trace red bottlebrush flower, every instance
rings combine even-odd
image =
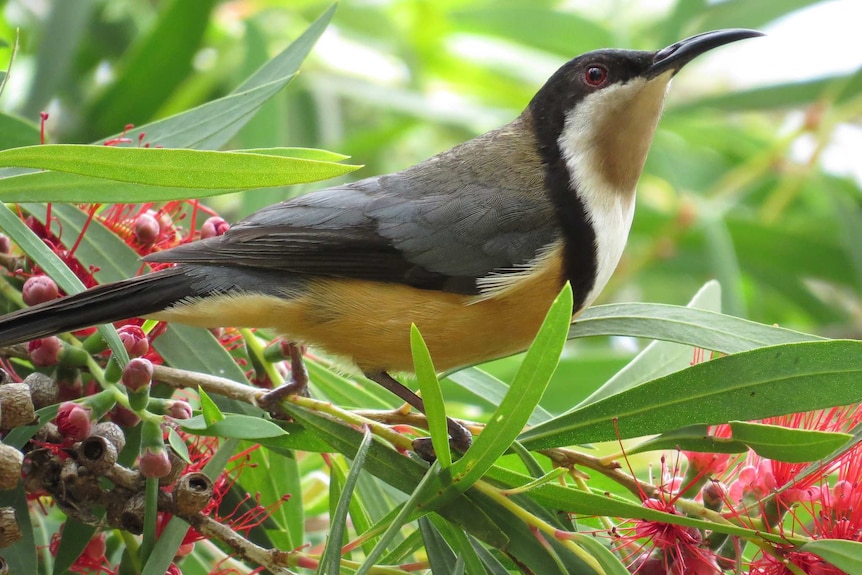
[[[231,457],[229,461],[234,466],[229,466],[215,479],[212,498],[201,512],[240,533],[247,535],[250,530],[266,521],[279,507],[289,499],[291,495],[287,494],[266,506],[261,505],[259,493],[254,499],[249,494],[228,511],[221,508],[224,498],[231,490],[244,469],[252,465],[249,461],[250,454],[261,446],[255,445]],[[187,467],[186,472],[201,471],[214,455],[218,447],[218,437],[193,436],[189,445],[189,452],[192,463]],[[183,545],[188,545],[205,538],[201,534],[191,527],[183,540]],[[170,521],[171,515],[159,513],[158,535]],[[179,435],[186,437],[185,433],[180,430]]]
[[[142,358],[134,358],[123,368],[122,375],[122,382],[129,390],[135,392],[150,386],[152,380],[153,370],[153,365],[149,360]]]
[[[138,358],[146,355],[149,350],[149,341],[147,336],[140,327],[136,325],[129,324],[123,326],[118,329],[119,336],[130,357],[134,358]]]
[[[623,559],[628,565],[629,571],[640,574],[648,573],[710,575],[721,573],[714,552],[703,545],[703,535],[698,529],[660,521],[635,519],[628,524],[613,531],[618,537],[617,550],[625,551]],[[640,492],[644,507],[678,516],[676,505],[680,493],[688,490],[691,485],[684,485],[677,472],[676,466],[672,469],[666,468],[666,457],[661,457],[661,483],[656,489],[652,497]]]
[[[22,296],[24,301],[28,306],[32,306],[55,299],[59,296],[59,289],[56,283],[49,276],[40,275],[29,277],[25,282],[22,289]]]
[[[76,403],[70,402],[60,404],[55,421],[60,434],[68,439],[79,441],[84,439],[90,435],[92,424],[90,417],[91,413],[89,409]]]
[[[751,452],[744,460],[740,460],[738,465],[726,472],[724,480],[729,483],[729,497],[732,502],[755,507],[760,505],[759,501],[777,489],[781,491],[775,495],[775,505],[777,513],[781,515],[794,504],[800,502],[806,503],[817,501],[821,495],[820,485],[825,477],[837,467],[840,461],[804,477],[800,477],[801,472],[808,467],[809,463],[793,463],[768,460]],[[862,419],[862,413],[859,406],[846,406],[831,409],[800,413],[765,419],[763,423],[791,428],[831,432],[846,432]]]
[[[228,230],[230,226],[227,221],[222,218],[217,216],[214,216],[207,219],[203,224],[200,231],[201,238],[204,239],[223,235]]]
[[[63,348],[61,340],[54,336],[31,341],[28,346],[30,358],[34,365],[42,367],[56,366],[59,360],[59,356]]]
[[[862,542],[862,446],[858,444],[842,456],[836,473],[837,479],[831,487],[826,483],[826,478],[822,477],[818,500],[803,501],[800,505],[807,513],[801,514],[794,509],[790,511],[791,524],[787,527],[795,533],[800,532],[814,539],[839,539]],[[842,571],[813,554],[789,548],[781,551],[783,562],[769,555],[761,554],[752,562],[751,572],[760,575],[792,575],[785,562],[792,564],[808,574],[825,575],[845,575]]]

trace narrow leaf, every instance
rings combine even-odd
[[[598,305],[586,310],[572,327],[569,334],[569,339],[601,335],[629,336],[676,342],[723,353],[735,353],[760,347],[786,343],[821,340],[820,337],[762,324],[713,312],[672,305],[644,303]]]
[[[202,412],[203,421],[205,422],[206,427],[210,427],[217,422],[225,419],[225,416],[205,391],[200,387],[198,387],[198,391]],[[187,422],[193,421],[191,420],[184,420]]]
[[[744,443],[750,447],[760,456],[769,459],[787,462],[810,462],[825,458],[852,438],[851,434],[799,429],[795,429],[774,425],[731,420],[730,424],[733,435],[733,439]]]
[[[370,429],[366,428],[363,433],[363,439],[358,448],[335,510],[330,519],[331,529],[316,573],[320,575],[336,575],[340,574],[341,543],[346,531],[347,517],[351,499],[362,468],[364,464],[373,439]]]
[[[414,367],[421,391],[430,433],[435,453],[442,469],[448,468],[452,463],[444,401],[437,376],[427,346],[416,325],[412,323],[410,338]]]
[[[192,463],[188,449],[188,447],[183,439],[173,427],[168,427],[168,437],[169,443],[174,452],[178,455],[185,461],[190,464]]]
[[[11,115],[0,113],[0,149],[6,149],[23,146],[33,145],[39,143],[39,130],[38,126]]]
[[[270,421],[261,418],[235,414],[226,414],[224,418],[207,425],[202,425],[203,419],[199,417],[178,421],[182,429],[190,433],[205,436],[215,436],[238,439],[253,440],[276,437],[286,434],[282,428]]]
[[[652,341],[637,356],[599,388],[575,407],[580,407],[647,381],[690,366],[693,351],[690,346],[667,341]],[[717,312],[721,312],[721,288],[717,281],[712,280],[706,283],[692,298],[685,307]]]
[[[823,539],[810,542],[801,547],[800,551],[806,551],[814,554],[822,558],[832,565],[850,575],[862,575],[862,543],[857,541],[830,539]]]
[[[572,305],[572,288],[567,284],[553,303],[508,392],[482,432],[465,455],[452,466],[453,483],[461,490],[465,490],[481,477],[485,472],[507,449],[524,427],[540,399],[558,363],[571,319]]]
[[[16,148],[0,151],[0,167],[25,167],[51,170],[138,184],[196,189],[225,189],[242,190],[252,188],[282,186],[317,181],[349,173],[359,167],[337,163],[293,158],[280,155],[277,149],[270,154],[265,154],[258,150],[253,153],[156,148],[130,148],[88,145],[58,144]]]
[[[420,500],[427,497],[429,489],[434,489],[434,479],[440,469],[439,464],[435,462],[417,486],[407,501],[403,503],[400,510],[380,539],[354,575],[367,575],[388,545],[393,540],[409,517],[417,507]]]
[[[662,450],[680,450],[707,453],[744,453],[749,449],[745,443],[731,439],[709,435],[708,425],[692,425],[658,435],[639,443],[631,448],[627,448],[626,453],[631,454]]]
[[[421,517],[418,521],[419,528],[423,538],[424,546],[428,559],[432,573],[454,573],[456,560],[455,554],[437,529],[427,517]]]
[[[663,432],[694,424],[716,424],[733,420],[761,419],[770,416],[847,404],[862,400],[862,386],[857,385],[862,372],[862,342],[835,340],[788,344],[761,348],[709,361],[652,381],[584,407],[576,409],[524,433],[520,439],[526,448],[532,449],[641,436]]]

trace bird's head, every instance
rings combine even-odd
[[[729,29],[703,33],[683,40],[658,51],[644,51],[605,49],[586,53],[567,62],[549,79],[532,100],[528,109],[545,160],[558,158],[567,164],[573,183],[587,185],[591,183],[627,194],[633,193],[657,125],[670,81],[681,68],[696,57],[714,48],[736,41],[762,35],[757,31],[741,29]]]

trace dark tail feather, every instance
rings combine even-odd
[[[184,269],[176,267],[122,281],[101,285],[75,295],[47,302],[0,317],[0,345],[5,346],[80,329],[87,327],[155,313],[193,294],[192,279],[184,273]]]

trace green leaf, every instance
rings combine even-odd
[[[177,422],[183,430],[197,435],[210,436],[215,436],[238,439],[253,440],[264,438],[278,437],[285,434],[284,430],[270,421],[257,417],[235,414],[226,414],[224,418],[207,425],[203,417],[199,416],[186,420],[181,420]]]
[[[171,447],[175,453],[188,463],[192,463],[189,454],[188,447],[182,438],[173,427],[168,427],[168,440]]]
[[[203,420],[207,428],[211,426],[217,422],[225,419],[225,416],[205,391],[200,387],[198,387],[198,391],[201,407]],[[184,422],[186,427],[192,427],[191,419]]]
[[[448,468],[452,463],[444,399],[428,348],[416,325],[411,323],[410,341],[415,373],[419,383],[429,428],[435,453],[442,469]]]
[[[468,536],[470,542],[474,550],[481,560],[486,571],[487,575],[510,575],[510,571],[487,549],[478,542],[475,538]]]
[[[470,539],[460,527],[454,525],[435,513],[432,513],[421,520],[429,519],[438,532],[445,540],[454,552],[457,558],[464,560],[464,571],[469,575],[485,575],[485,570],[479,557]]]
[[[452,479],[459,490],[465,490],[479,479],[508,448],[524,427],[540,399],[558,363],[571,320],[572,304],[572,288],[567,284],[552,304],[541,327],[504,399],[492,416],[482,433],[476,437],[473,444],[466,454],[452,466]]]
[[[60,543],[55,555],[53,570],[54,575],[63,575],[79,557],[86,547],[90,540],[96,532],[96,527],[93,525],[87,525],[73,518],[67,518],[62,533]]]
[[[33,145],[39,143],[39,127],[22,119],[6,114],[0,113],[0,150],[17,147]]]
[[[366,575],[383,553],[386,548],[395,537],[416,509],[421,499],[426,498],[431,490],[435,489],[434,481],[440,468],[439,463],[435,462],[424,476],[410,496],[408,500],[403,503],[398,513],[360,567],[356,571],[355,575]]]
[[[509,388],[504,382],[478,367],[470,367],[448,375],[446,378],[471,393],[477,398],[487,402],[494,407],[501,404]],[[536,425],[553,417],[551,413],[538,405],[527,422],[531,425]]]
[[[631,448],[626,448],[627,454],[632,454],[662,450],[678,450],[708,453],[745,453],[749,447],[741,441],[710,435],[707,425],[692,425],[658,435],[639,443]]]
[[[363,433],[363,438],[358,448],[338,501],[335,511],[331,516],[330,521],[331,529],[316,573],[320,575],[336,575],[340,574],[341,545],[346,529],[349,506],[361,470],[365,461],[373,439],[370,429],[366,428]]]
[[[800,551],[812,553],[822,558],[832,565],[850,575],[862,575],[862,543],[856,541],[829,539],[823,539],[810,542],[802,546]]]
[[[645,303],[627,303],[596,306],[588,309],[580,316],[569,332],[569,339],[601,335],[612,335],[638,337],[676,342],[723,353],[735,353],[760,347],[795,342],[813,341],[823,339],[816,336],[762,324],[713,312],[672,305]]]
[[[773,460],[789,462],[810,462],[825,458],[852,438],[851,434],[789,428],[780,426],[760,423],[752,423],[741,421],[730,421],[733,439],[744,443],[762,457]]]
[[[96,203],[132,203],[155,202],[186,199],[190,193],[189,188],[138,184],[62,172],[47,171],[23,174],[0,179],[0,199],[8,203],[31,202]],[[299,148],[258,149],[244,150],[244,153],[259,153],[305,160],[329,162],[340,162],[347,156],[323,150]],[[198,198],[210,197],[227,193],[233,190],[216,188],[196,190],[193,195]]]
[[[407,494],[414,493],[418,485],[428,474],[427,464],[417,462],[375,442],[372,446],[365,467],[371,473],[393,487]],[[442,505],[435,510],[441,515],[490,545],[497,547],[505,546],[507,540],[501,529],[468,498],[462,494],[457,493],[451,503]],[[285,402],[282,406],[296,420],[315,432],[336,450],[349,457],[353,456],[361,436],[357,430],[289,403]],[[441,491],[447,490],[439,476],[434,476],[422,497],[422,501],[437,502],[441,499]]]
[[[748,420],[851,403],[862,400],[862,386],[856,385],[862,373],[862,342],[835,340],[789,344],[761,348],[713,360],[655,380],[575,410],[525,432],[520,439],[526,448],[532,449],[635,437],[664,432],[693,424],[717,424],[731,420]]]
[[[422,535],[425,550],[427,554],[430,568],[432,573],[454,573],[456,560],[455,554],[437,529],[427,517],[421,517],[418,521],[419,528]]]
[[[265,154],[260,149],[252,153],[155,148],[128,148],[108,146],[59,144],[55,145],[31,146],[0,151],[0,166],[46,169],[137,184],[197,189],[242,190],[252,188],[282,186],[321,180],[349,173],[359,167],[336,163],[286,157],[277,149]],[[106,201],[102,198],[90,201]]]
[[[170,324],[169,329],[153,341],[154,347],[170,366],[184,370],[215,375],[229,379],[236,382],[246,382],[245,375],[228,352],[220,344],[218,340],[209,330],[187,326],[180,324]],[[242,403],[248,410],[246,415],[261,414],[262,410],[252,408],[249,404]]]
[[[357,377],[345,377],[337,372],[331,364],[325,363],[315,358],[306,357],[305,362],[313,388],[323,393],[326,398],[341,406],[359,406],[370,409],[390,409],[398,406],[398,400],[392,394],[381,387],[371,382],[364,383]]]
[[[642,383],[668,374],[691,365],[693,351],[690,346],[667,341],[653,341],[627,365],[611,377],[607,382],[577,405],[578,407],[591,403]],[[720,284],[714,280],[704,284],[685,307],[708,311],[721,312],[721,291]]]

